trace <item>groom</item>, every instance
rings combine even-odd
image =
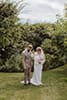
[[[23,60],[22,59],[24,71],[24,85],[29,84],[30,84],[30,76],[32,64],[32,56],[31,58],[32,50],[33,46],[31,45],[32,44],[28,45],[26,49],[22,52]]]

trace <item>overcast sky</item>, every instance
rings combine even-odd
[[[63,14],[64,4],[67,3],[67,0],[25,0],[25,1],[27,4],[25,8],[24,9],[23,14],[22,12],[19,16],[22,20],[22,22],[24,22],[28,21],[32,23],[43,22],[55,22],[56,20],[56,14],[64,15]]]

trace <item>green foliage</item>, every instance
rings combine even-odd
[[[19,41],[21,38],[21,34],[20,29],[21,31],[20,25],[18,23],[19,19],[18,18],[18,13],[19,9],[17,9],[17,3],[10,2],[6,0],[5,2],[0,2],[0,63],[1,61],[0,66],[0,71],[13,71],[17,70],[16,71],[20,70],[20,66],[19,68],[20,65],[18,61],[17,63],[17,56],[18,58],[17,54],[19,54],[20,50],[19,52],[18,46],[19,48],[18,44],[19,46]],[[22,43],[23,45],[21,46],[22,50],[25,44],[25,43],[22,38]],[[21,60],[20,61],[21,63]]]
[[[21,9],[21,12],[24,6],[25,5],[21,6],[20,7],[19,3],[9,2],[7,0],[4,2],[0,2],[0,71],[10,71],[8,72],[17,71],[22,71],[23,69],[22,64],[22,60],[21,53],[24,49],[29,43],[33,43],[32,44],[35,50],[37,46],[42,46],[43,49],[46,56],[46,61],[44,67],[46,69],[54,68],[64,64],[67,63],[67,19],[67,5],[65,5],[65,7],[64,18],[60,18],[60,16],[57,16],[57,22],[53,23],[54,24],[49,23],[35,24],[34,25],[26,23],[27,24],[23,24],[19,23],[19,20],[18,15],[20,12]],[[21,5],[21,0],[20,3]]]
[[[2,57],[3,52],[5,54],[6,52],[8,56],[8,50],[10,49],[7,48],[14,46],[13,45],[20,39],[20,35],[19,26],[16,24],[18,20],[17,15],[17,11],[16,6],[11,3],[5,3],[7,2],[3,3],[0,3],[0,52]],[[7,56],[4,57],[7,58]],[[7,51],[6,49],[7,49],[8,49]]]
[[[64,32],[66,31],[62,29],[61,31],[61,23],[57,23],[56,25],[55,23],[55,27],[54,25],[55,29],[52,34],[51,37],[51,39],[45,39],[42,43],[42,45],[41,45],[44,51],[46,56],[46,60],[45,67],[47,69],[54,68],[62,65],[66,63],[67,63],[67,42],[65,42],[67,39],[67,32]],[[59,27],[56,26],[59,25]],[[63,25],[62,26],[63,28]]]
[[[10,72],[16,72],[23,71],[22,63],[22,59],[20,55],[19,54],[15,54],[11,56],[9,60],[8,58],[7,61],[6,61],[4,66],[3,64],[0,68],[0,71],[5,72],[3,71]]]
[[[22,26],[21,27],[22,31],[23,35],[22,33],[22,39],[23,37],[24,41],[29,41],[27,42],[32,43],[34,48],[36,48],[36,47],[41,45],[42,41],[47,38],[50,38],[50,33],[49,35],[50,31],[48,28],[52,26],[49,24],[37,24],[33,25],[25,24]]]

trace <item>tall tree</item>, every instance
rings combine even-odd
[[[21,12],[21,7],[19,5],[23,3],[17,2],[19,3],[15,2],[17,3],[11,2],[10,2],[7,0],[4,1],[6,2],[2,1],[0,3],[0,58],[5,59],[10,57],[12,50],[13,47],[15,43],[17,43],[21,36],[20,32],[20,28],[18,24],[19,19],[18,16],[20,10]]]

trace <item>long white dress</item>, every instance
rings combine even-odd
[[[36,85],[37,86],[42,84],[41,80],[42,76],[42,71],[43,65],[45,61],[45,59],[44,54],[40,54],[36,53],[34,55],[34,70],[33,75],[31,80],[31,84]],[[42,63],[39,63],[40,62]]]

